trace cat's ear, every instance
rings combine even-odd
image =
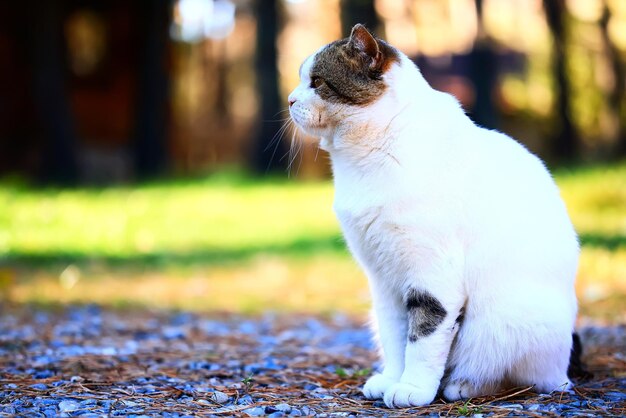
[[[372,34],[361,24],[356,24],[352,29],[349,41],[352,45],[362,53],[366,55],[371,59],[370,66],[371,69],[377,69],[381,66],[383,59],[378,43]]]

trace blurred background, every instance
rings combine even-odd
[[[626,322],[626,2],[619,0],[291,0],[54,0],[45,1],[0,2],[0,297],[4,303],[55,304],[73,302],[256,313],[265,310],[364,313],[369,305],[367,282],[346,251],[331,208],[332,193],[327,156],[312,143],[288,130],[281,136],[288,92],[297,85],[300,62],[322,45],[347,35],[352,25],[360,21],[413,59],[432,86],[455,95],[475,122],[511,134],[544,159],[552,169],[584,246],[577,285],[583,314],[597,319]],[[292,143],[299,152],[289,152]]]

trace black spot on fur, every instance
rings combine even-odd
[[[581,359],[583,351],[582,343],[578,334],[573,332],[572,337],[573,342],[570,355],[570,359],[567,373],[569,378],[573,379],[582,380],[589,380],[594,376],[586,368],[584,364]]]
[[[329,102],[355,105],[367,105],[382,95],[387,87],[382,76],[389,68],[393,62],[399,62],[399,55],[395,49],[381,40],[372,37],[377,45],[380,54],[373,65],[372,57],[363,51],[355,42],[348,38],[333,42],[327,46],[317,54],[311,69],[311,78],[318,77],[325,82],[314,90],[321,98]]]
[[[465,309],[463,306],[460,310],[459,315],[458,314],[456,321],[455,319],[456,324],[462,324],[465,318]]]
[[[427,336],[432,334],[443,321],[448,313],[439,301],[428,292],[419,292],[414,290],[410,290],[406,299],[406,306],[408,313],[409,330],[408,335],[409,342],[415,342],[418,338]]]

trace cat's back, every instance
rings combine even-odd
[[[489,259],[516,258],[519,262],[517,266],[520,270],[529,268],[528,259],[543,260],[544,266],[565,264],[574,266],[578,255],[578,240],[558,188],[548,170],[540,159],[511,137],[499,132],[476,127],[460,149],[458,154],[450,157],[458,160],[459,172],[454,174],[462,184],[458,192],[463,202],[463,215],[468,221],[464,228],[467,242],[472,249],[468,254],[476,253],[481,260]],[[460,160],[466,160],[465,165],[460,164]]]
[[[464,145],[458,148],[459,152],[452,159],[465,160],[464,165],[457,161],[457,166],[465,171],[457,174],[466,178],[465,185],[476,197],[493,204],[501,202],[495,206],[511,205],[528,210],[535,208],[545,211],[547,206],[563,206],[560,198],[559,191],[547,168],[539,158],[530,152],[521,144],[504,133],[475,126],[468,135],[468,139]]]

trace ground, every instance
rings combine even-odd
[[[622,326],[598,326],[591,323],[581,324],[580,332],[585,346],[585,361],[594,378],[577,384],[571,392],[537,395],[529,388],[519,388],[493,396],[452,403],[438,399],[432,406],[389,411],[381,401],[368,401],[361,395],[360,387],[378,364],[364,319],[340,315],[325,316],[270,314],[250,316],[145,310],[115,310],[89,305],[51,309],[32,306],[4,306],[0,318],[0,416],[130,416],[134,415],[191,416],[404,416],[408,415],[453,416],[463,415],[486,416],[622,416],[626,414],[626,328]]]

